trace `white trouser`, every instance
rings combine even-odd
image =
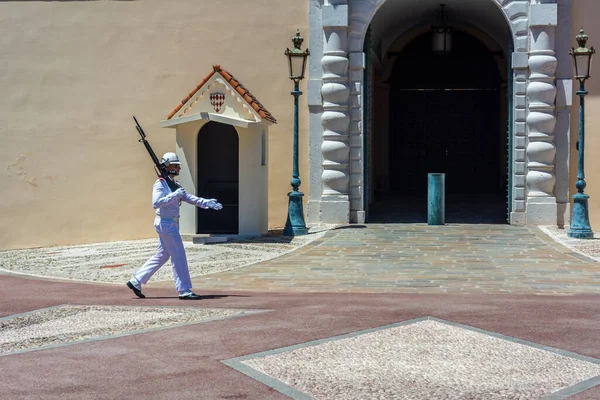
[[[168,219],[156,217],[154,225],[158,235],[158,246],[156,254],[149,259],[134,275],[135,279],[142,284],[146,284],[153,274],[165,264],[170,256],[173,269],[173,273],[176,289],[181,294],[191,291],[192,286],[187,261],[185,250],[179,231],[179,224],[173,219]]]

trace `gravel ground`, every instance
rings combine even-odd
[[[278,350],[273,354],[242,357],[242,363],[316,399],[343,399],[347,400],[382,399],[430,400],[437,399],[537,399],[590,378],[600,375],[600,365],[550,351],[433,320],[425,320],[409,324],[377,330],[349,337],[323,341],[319,343]]]
[[[558,243],[578,253],[585,255],[594,260],[600,262],[600,232],[594,232],[594,238],[590,239],[579,239],[569,238],[568,236],[569,226],[562,229],[555,226],[542,226],[540,229]]]
[[[122,284],[130,279],[133,273],[155,252],[157,245],[157,238],[140,240],[100,243],[85,245],[52,247],[6,251],[0,252],[0,270],[34,276],[86,281]],[[281,231],[273,231],[261,237],[248,239],[233,239],[227,242],[208,244],[195,244],[191,241],[184,241],[191,276],[200,276],[233,269],[278,257],[302,247],[324,235],[333,226],[325,226],[311,229],[308,235],[293,237],[284,237]],[[172,269],[169,262],[153,276],[153,281],[172,280]]]
[[[145,331],[193,323],[205,322],[217,319],[251,313],[247,310],[171,307],[136,307],[114,306],[78,306],[68,305],[39,310],[33,312],[0,319],[0,355],[13,352],[67,344],[93,339],[113,337],[117,335],[137,333]]]

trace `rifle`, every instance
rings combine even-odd
[[[160,163],[157,157],[146,138],[146,135],[142,128],[138,122],[135,116],[132,116],[136,124],[136,128],[142,138],[138,141],[143,143],[147,150],[154,164],[155,171],[159,177],[162,177],[167,183],[172,192],[176,191],[180,187],[169,175],[164,164]]]

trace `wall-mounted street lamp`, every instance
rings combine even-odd
[[[584,123],[584,98],[587,93],[584,87],[586,79],[590,78],[592,61],[592,57],[595,51],[592,46],[589,50],[586,46],[588,37],[581,28],[580,34],[575,37],[579,47],[570,49],[570,54],[573,58],[574,78],[579,80],[580,87],[576,94],[580,97],[579,118],[578,164],[578,172],[576,186],[578,192],[573,195],[574,203],[570,229],[567,236],[574,238],[586,239],[593,238],[593,232],[590,225],[589,218],[588,203],[589,195],[583,193],[586,186],[584,171],[584,143],[585,138]]]
[[[303,209],[303,193],[298,190],[301,183],[299,178],[298,155],[298,101],[299,97],[302,93],[299,89],[299,81],[304,78],[307,59],[310,54],[309,49],[301,50],[301,46],[304,39],[300,35],[299,29],[292,39],[294,49],[286,49],[285,54],[288,58],[289,66],[289,78],[294,81],[294,91],[290,93],[294,96],[294,120],[293,153],[293,167],[291,185],[293,190],[288,193],[289,200],[287,221],[283,233],[286,236],[295,236],[304,235],[308,233],[305,223]]]

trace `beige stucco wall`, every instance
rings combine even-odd
[[[593,230],[600,230],[600,158],[598,154],[600,150],[600,66],[597,59],[600,55],[596,54],[591,78],[586,81],[585,88],[589,93],[585,98],[585,178],[587,185],[585,192],[590,195],[589,204],[590,222]],[[594,46],[600,50],[600,26],[598,22],[600,15],[600,1],[594,0],[577,0],[572,2],[572,27],[571,32],[572,46],[577,47],[575,37],[579,32],[582,27],[589,36],[587,47]],[[574,92],[579,89],[579,81],[573,81],[573,105],[571,115],[570,190],[571,195],[577,191],[575,187],[577,172],[578,154],[574,146],[578,139],[579,107],[579,98]]]
[[[0,101],[0,159],[4,165],[0,170],[0,183],[4,189],[0,201],[0,249],[134,239],[155,236],[152,225],[151,188],[155,177],[149,157],[140,143],[131,116],[136,115],[158,155],[175,149],[175,130],[160,128],[159,124],[185,95],[210,71],[213,64],[220,64],[245,85],[279,121],[269,129],[269,227],[284,226],[291,171],[292,133],[292,83],[287,77],[287,62],[283,54],[297,28],[307,36],[308,6],[304,1],[288,0],[266,3],[243,0],[229,0],[225,2],[200,2],[193,0],[143,0],[134,1],[30,2],[0,2],[0,85],[3,89]],[[301,178],[307,177],[306,100],[304,95],[301,99],[300,150]],[[309,192],[304,182],[301,190]]]

